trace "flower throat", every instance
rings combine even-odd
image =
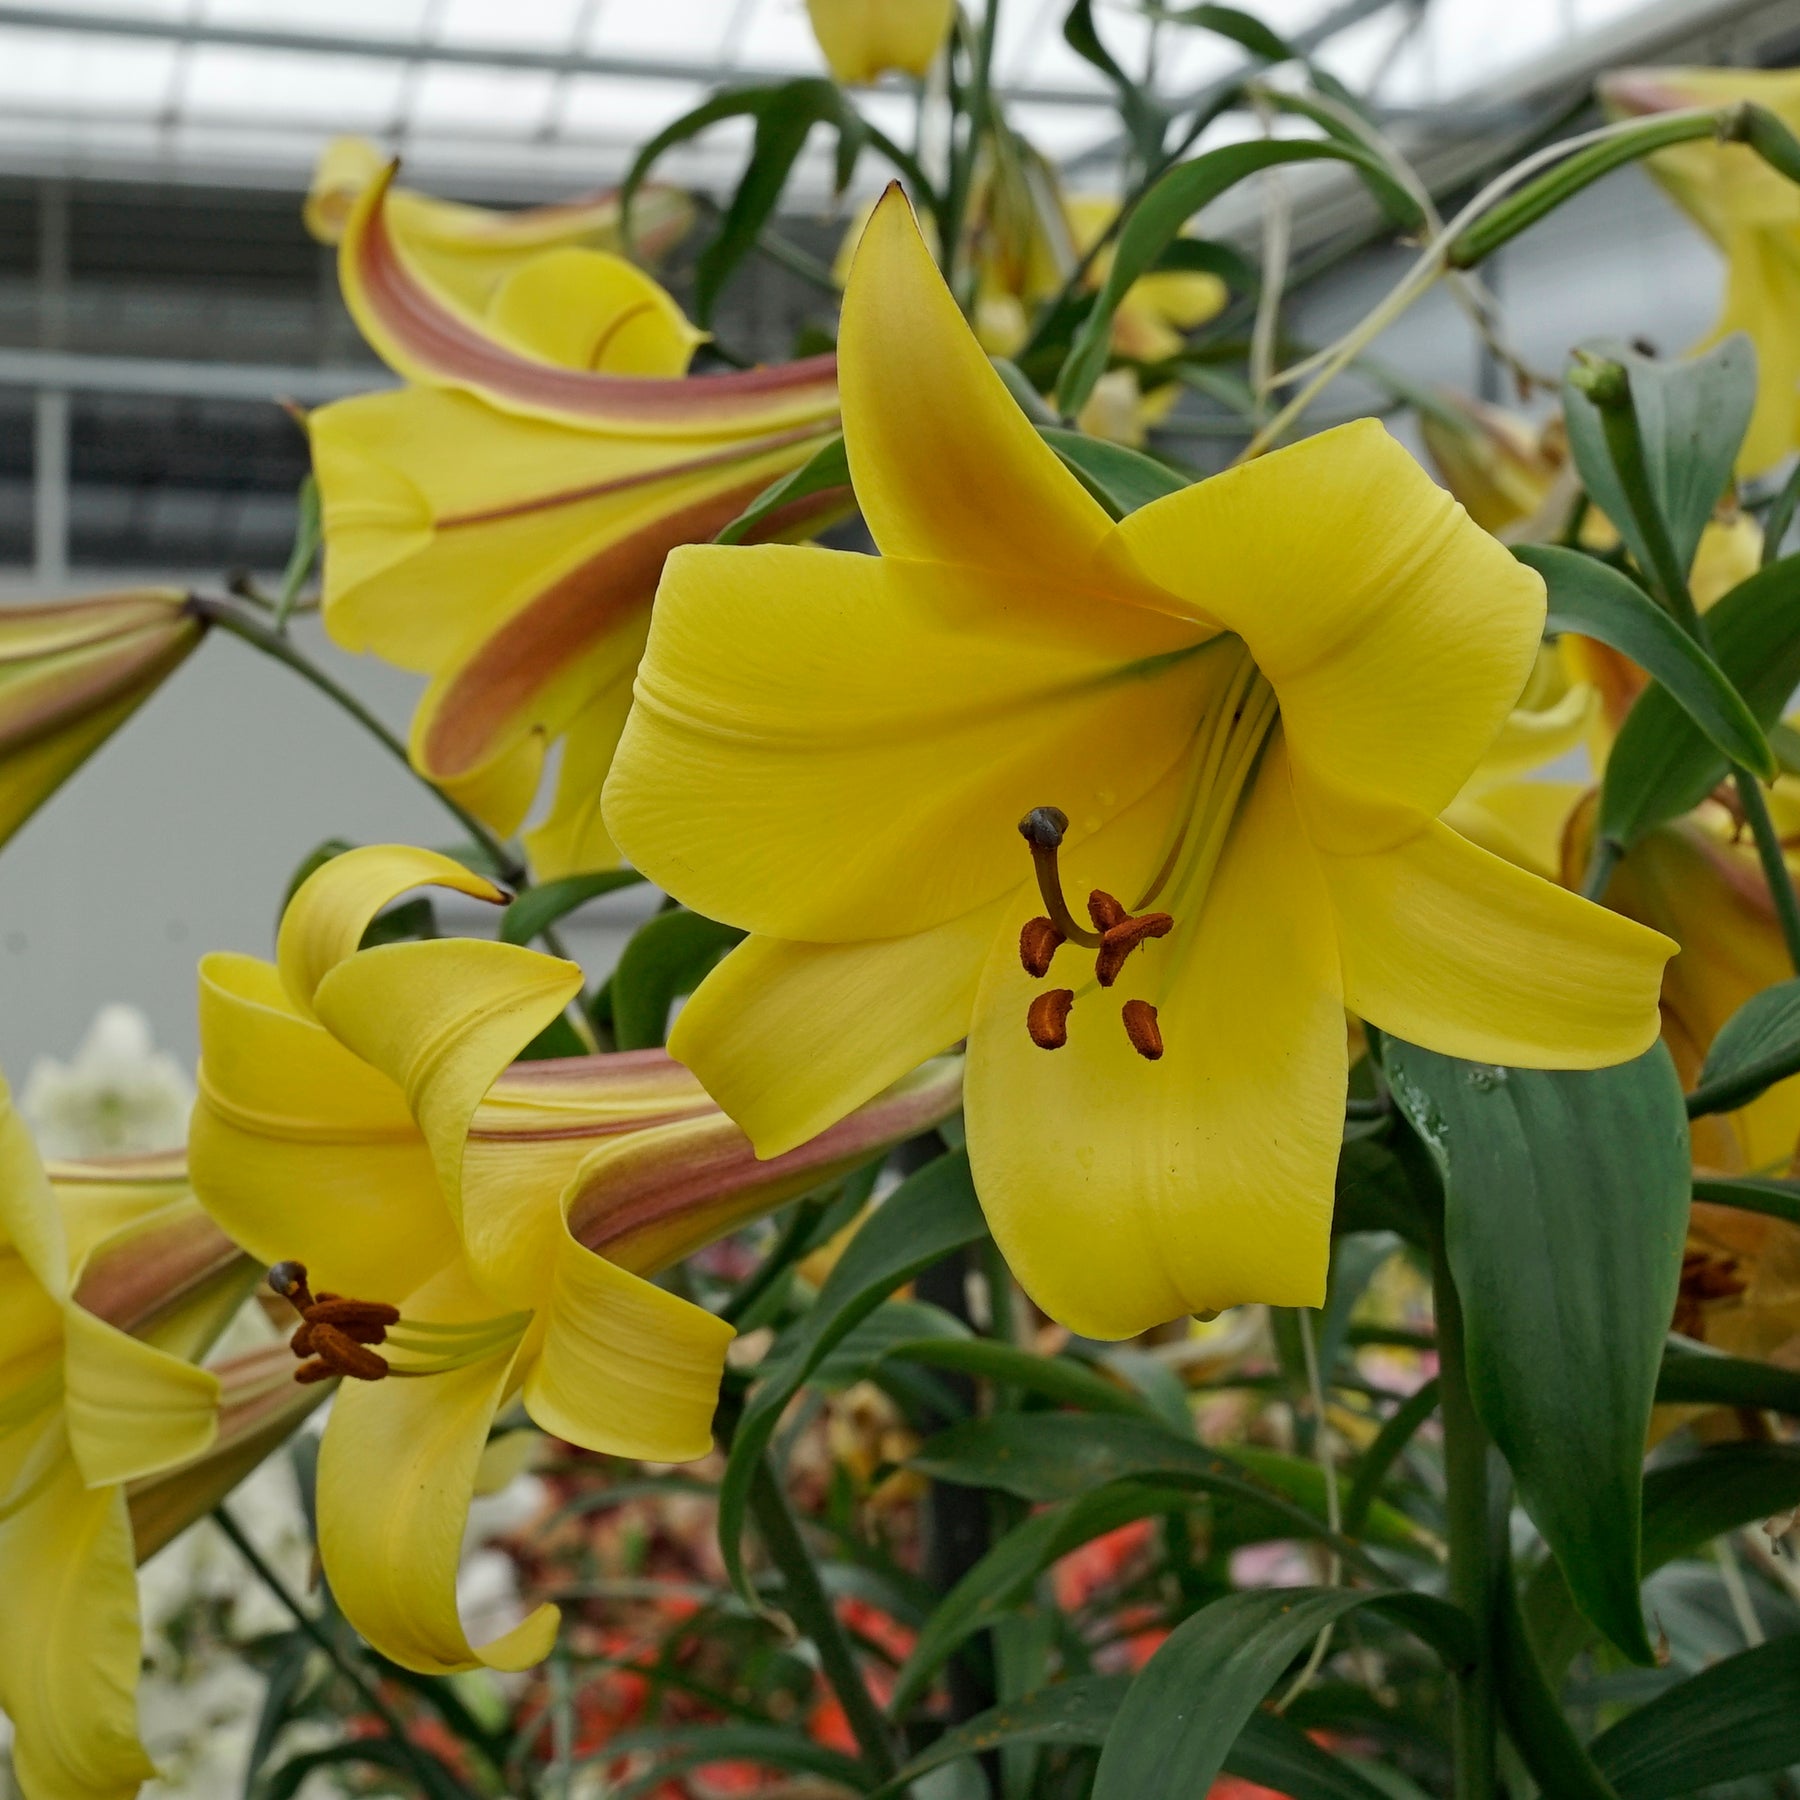
[[[1020,936],[1020,962],[1032,978],[1046,977],[1058,949],[1067,941],[1095,953],[1094,979],[1100,988],[1112,989],[1138,946],[1166,937],[1176,928],[1176,912],[1197,919],[1243,796],[1279,714],[1274,693],[1241,644],[1218,704],[1206,709],[1192,747],[1191,773],[1155,874],[1131,908],[1105,889],[1094,888],[1086,901],[1091,930],[1075,918],[1063,890],[1058,855],[1068,829],[1068,816],[1055,806],[1034,807],[1018,827],[1030,849],[1045,913],[1026,921]],[[1075,989],[1057,987],[1038,994],[1027,1009],[1027,1030],[1034,1044],[1048,1051],[1067,1043],[1069,1016],[1078,997]],[[1148,1061],[1160,1060],[1165,1049],[1156,1006],[1139,997],[1125,1000],[1121,1017],[1129,1042]],[[1150,910],[1167,893],[1170,910]]]

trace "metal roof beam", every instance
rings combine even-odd
[[[723,62],[657,57],[599,55],[544,48],[473,45],[243,25],[211,20],[196,21],[0,3],[0,29],[33,30],[279,52],[558,73],[711,84],[745,76],[744,68]],[[1110,89],[1001,85],[999,92],[1011,102],[1109,110],[1115,102]],[[816,75],[816,69],[756,72],[773,82]]]

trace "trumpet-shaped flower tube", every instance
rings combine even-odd
[[[1748,146],[1697,141],[1666,148],[1649,158],[1650,171],[1725,255],[1727,267],[1724,305],[1709,343],[1743,330],[1756,346],[1759,379],[1756,407],[1739,458],[1740,473],[1755,476],[1800,447],[1800,189],[1767,165]],[[1598,85],[1602,102],[1615,117],[1749,101],[1769,109],[1791,130],[1800,130],[1800,74],[1790,70],[1650,68],[1616,71]]]
[[[479,295],[435,277],[396,214],[386,172],[361,190],[344,227],[340,260],[345,294],[370,343],[410,382],[405,388],[331,404],[310,416],[325,535],[324,624],[337,641],[430,677],[410,734],[413,764],[503,834],[518,828],[538,791],[550,745],[564,741],[562,772],[552,811],[527,842],[544,879],[617,862],[596,798],[624,717],[662,561],[675,545],[711,538],[768,485],[803,462],[835,428],[837,399],[831,359],[738,375],[685,376],[697,337],[663,289],[622,258],[567,245],[520,256]],[[769,536],[805,532],[842,508],[842,495],[823,494],[768,522]]]
[[[46,799],[159,687],[200,641],[205,627],[187,610],[185,596],[174,590],[142,590],[0,610],[0,844],[4,844]]]
[[[606,802],[608,823],[631,860],[694,907],[752,931],[678,1018],[670,1046],[770,1156],[804,1140],[925,1057],[968,1036],[967,1133],[976,1185],[1001,1248],[1038,1304],[1085,1334],[1121,1337],[1191,1309],[1321,1302],[1347,1069],[1343,1008],[1440,1051],[1491,1061],[1580,1068],[1630,1058],[1655,1040],[1657,982],[1670,942],[1477,849],[1436,820],[1500,728],[1531,670],[1545,614],[1542,584],[1469,520],[1374,421],[1341,427],[1110,521],[1041,441],[968,333],[897,191],[875,213],[848,284],[841,344],[846,438],[853,481],[880,557],[781,547],[687,549],[670,559]]]
[[[816,40],[835,80],[846,85],[869,84],[891,69],[924,79],[950,32],[955,0],[807,0],[807,9]]]
[[[581,987],[574,965],[507,944],[454,939],[356,949],[368,920],[400,892],[429,882],[495,900],[500,892],[448,860],[424,851],[376,847],[334,858],[298,891],[282,923],[276,964],[216,954],[201,965],[201,1086],[190,1146],[196,1193],[232,1238],[268,1264],[299,1307],[303,1380],[343,1376],[319,1463],[321,1554],[345,1613],[383,1653],[419,1671],[526,1666],[548,1652],[558,1614],[546,1605],[495,1643],[472,1646],[455,1611],[455,1572],[476,1467],[496,1411],[516,1396],[543,1429],[589,1449],[672,1462],[705,1454],[730,1326],[648,1278],[720,1233],[848,1170],[955,1107],[961,1071],[953,1061],[932,1066],[778,1163],[760,1162],[690,1073],[658,1051],[508,1065]]]
[[[50,1177],[0,1084],[0,1594],[0,1706],[14,1725],[13,1762],[26,1800],[124,1800],[155,1772],[138,1740],[135,1697],[141,1651],[132,1536],[124,1484],[206,1453],[215,1436],[219,1381],[190,1362],[242,1297],[241,1259],[194,1207],[176,1162],[66,1166]]]

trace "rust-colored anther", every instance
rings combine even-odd
[[[1075,998],[1073,989],[1054,989],[1040,994],[1031,1002],[1027,1017],[1027,1028],[1032,1040],[1039,1048],[1051,1050],[1062,1048],[1067,1043],[1067,1020]]]
[[[1125,906],[1115,897],[1104,890],[1096,889],[1091,891],[1088,900],[1088,912],[1096,930],[1103,934],[1127,920],[1130,916]]]
[[[1140,999],[1133,999],[1124,1003],[1122,1017],[1127,1035],[1134,1049],[1147,1060],[1156,1061],[1165,1053],[1156,1007]]]
[[[1063,934],[1048,917],[1040,915],[1027,921],[1021,930],[1020,941],[1021,962],[1026,972],[1034,978],[1041,978],[1048,973],[1055,951],[1066,941]]]
[[[1150,913],[1133,918],[1126,917],[1106,930],[1096,957],[1096,975],[1101,987],[1112,987],[1130,952],[1145,940],[1165,937],[1173,927],[1172,917],[1165,913]]]
[[[288,1261],[275,1264],[267,1276],[270,1287],[291,1302],[302,1320],[290,1339],[290,1347],[301,1363],[294,1378],[305,1385],[341,1376],[370,1381],[382,1380],[390,1371],[389,1361],[366,1346],[384,1341],[388,1327],[400,1321],[399,1309],[385,1303],[359,1300],[327,1292],[313,1295],[304,1264]]]

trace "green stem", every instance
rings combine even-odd
[[[529,885],[527,871],[499,838],[455,800],[413,768],[406,746],[379,718],[281,634],[248,617],[225,601],[197,594],[189,596],[189,607],[195,616],[226,631],[296,673],[331,700],[362,727],[409,771],[492,859],[502,884],[517,891]]]
[[[1496,1587],[1490,1530],[1487,1435],[1475,1412],[1468,1384],[1461,1307],[1447,1259],[1441,1216],[1434,1230],[1433,1265],[1446,1487],[1449,1598],[1468,1613],[1475,1625],[1478,1649],[1475,1664],[1458,1678],[1453,1723],[1456,1800],[1492,1800],[1496,1792],[1496,1710],[1491,1637]]]
[[[868,1691],[847,1638],[822,1583],[787,1500],[765,1458],[760,1464],[751,1488],[750,1503],[760,1536],[782,1576],[784,1608],[817,1651],[822,1671],[840,1703],[870,1771],[882,1782],[893,1776],[898,1767],[885,1718]]]
[[[1622,847],[1617,840],[1605,837],[1597,837],[1593,845],[1588,867],[1582,883],[1581,893],[1584,898],[1598,902],[1604,894],[1614,871],[1623,853]]]
[[[447,1785],[469,1793],[448,1768],[414,1744],[399,1719],[360,1670],[345,1655],[342,1647],[300,1603],[298,1599],[222,1505],[214,1509],[213,1518],[235,1549],[295,1622],[296,1626],[324,1653],[340,1676],[352,1687],[365,1707],[380,1721],[418,1778],[423,1792],[429,1796]]]
[[[960,242],[971,197],[981,143],[991,124],[991,72],[1001,0],[986,0],[985,14],[973,48],[971,76],[966,105],[967,131],[961,143],[952,142],[952,164],[946,197],[940,221],[945,272],[952,291],[960,293]]]
[[[1737,766],[1732,772],[1741,805],[1752,832],[1761,865],[1781,927],[1792,967],[1800,975],[1800,906],[1779,835],[1768,809],[1766,798],[1753,772]]]

